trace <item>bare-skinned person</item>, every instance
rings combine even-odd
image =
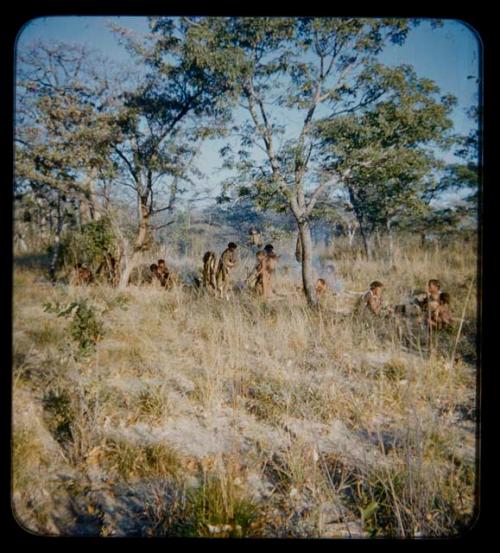
[[[72,285],[88,285],[92,283],[94,279],[92,272],[89,268],[84,265],[77,263],[74,269],[72,277],[70,281]]]
[[[392,307],[384,305],[382,293],[384,286],[380,281],[373,281],[370,285],[370,289],[363,295],[362,299],[362,303],[365,307],[372,315],[379,316],[383,314],[389,315],[392,314]]]
[[[262,248],[263,242],[262,243],[262,238],[260,233],[256,228],[252,227],[249,231],[249,243],[254,252],[256,247],[256,249],[258,249]]]
[[[216,282],[217,290],[220,294],[221,298],[225,297],[229,299],[228,293],[230,286],[230,274],[237,262],[236,255],[236,251],[237,245],[233,242],[229,242],[227,247],[221,255],[217,268],[216,277]]]
[[[450,294],[446,292],[440,292],[439,296],[438,305],[434,311],[433,311],[430,323],[432,326],[438,329],[444,328],[448,328],[452,325],[453,319],[450,307]]]
[[[279,256],[271,250],[267,254],[263,261],[262,280],[262,285],[263,295],[266,300],[274,293],[273,284],[274,275],[276,271]]]
[[[438,279],[431,279],[428,281],[427,292],[427,296],[424,303],[423,308],[424,314],[425,312],[427,322],[432,326],[432,321],[435,316],[435,311],[438,309],[441,289],[441,285]]]
[[[320,298],[324,295],[328,288],[326,281],[322,278],[318,278],[315,285],[315,291],[318,298]]]
[[[214,292],[216,291],[216,281],[217,263],[216,254],[211,251],[206,251],[203,257],[203,285],[205,288]]]
[[[266,253],[263,249],[256,252],[256,264],[253,270],[247,278],[246,283],[249,287],[254,289],[259,295],[263,296],[263,273],[265,269],[264,265],[266,257]]]

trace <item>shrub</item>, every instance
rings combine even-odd
[[[68,330],[70,335],[78,344],[80,353],[85,353],[94,348],[96,343],[102,337],[102,323],[96,317],[95,309],[87,303],[87,299],[80,299],[70,303],[68,306],[61,306],[57,301],[55,305],[49,303],[44,304],[44,311],[49,312],[55,312],[60,317],[72,317]]]
[[[60,261],[62,266],[68,267],[73,267],[78,263],[86,263],[94,273],[102,266],[106,264],[106,257],[109,255],[114,256],[117,249],[117,243],[109,219],[103,218],[99,220],[90,222],[82,226],[78,231],[72,230],[65,234],[61,240]]]

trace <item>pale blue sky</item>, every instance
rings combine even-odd
[[[440,86],[442,93],[450,93],[457,97],[458,103],[453,114],[456,132],[467,133],[473,123],[465,115],[465,110],[478,102],[477,94],[478,88],[476,80],[480,73],[480,43],[474,32],[464,23],[457,20],[445,20],[443,27],[433,29],[427,20],[422,20],[421,25],[411,31],[404,46],[388,46],[381,55],[381,62],[391,65],[405,63],[413,65],[419,76],[432,79]],[[129,63],[130,57],[107,26],[111,21],[140,33],[148,31],[147,19],[143,17],[125,17],[79,16],[55,17],[37,18],[27,23],[19,34],[17,47],[21,51],[38,38],[49,41],[77,42],[86,44],[118,62]],[[216,169],[220,162],[217,151],[223,145],[219,142],[205,143],[198,165],[207,175],[207,183],[216,188],[223,177],[227,176],[227,172],[217,172]],[[453,156],[446,154],[446,160],[453,161]]]

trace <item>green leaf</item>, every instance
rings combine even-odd
[[[364,509],[360,509],[362,518],[365,521],[374,515],[377,510],[379,506],[377,502],[373,501]]]

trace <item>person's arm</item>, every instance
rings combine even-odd
[[[370,294],[367,300],[367,304],[369,308],[374,314],[378,315],[380,311],[381,307],[381,305],[374,296],[373,294]]]
[[[227,255],[224,261],[225,261],[225,263],[226,267],[231,268],[235,265],[236,265],[236,260],[233,256],[233,254],[229,254],[231,255]]]

